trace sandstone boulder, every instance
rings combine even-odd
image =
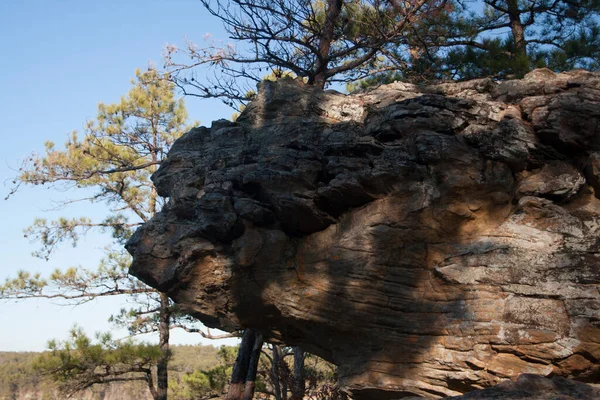
[[[318,90],[293,80],[261,83],[257,97],[236,122],[216,121],[209,127],[194,128],[175,143],[153,179],[160,194],[170,199],[163,211],[137,231],[127,246],[134,258],[130,273],[168,294],[208,326],[228,330],[255,327],[271,341],[300,346],[338,365],[341,384],[359,399],[391,399],[406,396],[448,397],[487,387],[526,373],[592,382],[600,380],[600,203],[595,194],[600,174],[600,74],[580,71],[558,74],[539,69],[521,80],[498,83],[488,79],[421,87],[398,82],[353,95]]]

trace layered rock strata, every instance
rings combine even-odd
[[[586,382],[600,381],[600,161],[600,74],[581,71],[558,74],[538,69],[522,79],[498,83],[488,79],[424,86],[396,83],[348,96],[303,85],[293,80],[261,83],[258,95],[235,123],[220,120],[207,127],[194,128],[176,142],[153,179],[160,195],[170,197],[166,208],[134,234],[127,247],[135,258],[129,272],[172,297],[206,325],[230,331],[250,327],[260,330],[269,340],[299,346],[338,365],[341,384],[359,399],[389,399],[410,396],[447,397],[490,386],[524,373],[571,378]]]
[[[559,377],[555,377],[551,379],[529,374],[523,374],[514,381],[505,381],[492,387],[480,390],[473,391],[463,396],[448,398],[450,400],[593,400],[600,399],[600,387],[570,380]]]

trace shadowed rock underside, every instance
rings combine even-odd
[[[293,80],[261,83],[258,95],[235,123],[218,120],[209,128],[195,128],[178,140],[153,178],[160,195],[170,197],[166,208],[134,234],[127,247],[135,258],[129,272],[172,297],[208,326],[230,331],[250,327],[260,330],[270,341],[298,345],[338,365],[341,384],[359,399],[389,399],[407,396],[451,397],[526,373],[570,378],[585,382],[600,381],[600,202],[595,194],[600,190],[600,74],[580,71],[558,74],[538,69],[523,79],[498,83],[486,79],[421,87],[399,82],[349,96],[310,87]]]

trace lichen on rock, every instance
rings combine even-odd
[[[153,178],[159,194],[170,198],[165,208],[134,234],[127,247],[135,258],[129,272],[165,292],[208,326],[229,330],[252,327],[270,340],[300,346],[338,365],[341,384],[359,398],[397,398],[410,395],[438,397],[458,395],[528,373],[591,382],[600,380],[600,200],[596,197],[600,186],[600,74],[581,71],[562,73],[536,70],[523,79],[498,83],[488,79],[420,87],[398,82],[348,96],[307,86],[295,80],[261,83],[257,97],[235,123],[221,120],[208,127],[195,128],[178,140]]]

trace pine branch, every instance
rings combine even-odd
[[[234,333],[229,333],[218,335],[214,335],[210,333],[210,329],[207,328],[206,332],[200,329],[192,328],[182,324],[171,324],[171,328],[179,328],[189,333],[196,333],[200,334],[203,338],[216,340],[220,339],[231,338],[239,338],[240,334],[236,332]]]

